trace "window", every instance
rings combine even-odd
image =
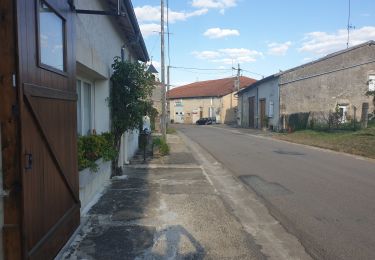
[[[369,91],[375,91],[375,75],[369,75],[368,88]]]
[[[85,134],[89,134],[91,131],[91,84],[84,82],[83,87],[83,97],[84,101],[83,112],[84,117],[83,120],[83,133]]]
[[[348,109],[348,105],[344,104],[343,105],[339,105],[339,107],[340,119],[341,123],[346,123],[347,121],[347,115]]]
[[[64,50],[65,46],[64,41],[64,20],[45,3],[45,1],[41,0],[39,3],[39,39],[40,59],[40,63],[61,71],[65,71],[64,60]]]
[[[77,80],[77,85],[76,83],[77,89],[77,126],[78,132],[81,136],[82,134],[82,119],[81,102],[82,98],[81,91],[81,83],[83,83],[79,80]]]
[[[92,108],[92,97],[93,99],[92,90],[92,84],[88,82],[80,80],[77,80],[77,94],[78,98],[77,103],[77,122],[78,134],[81,135],[87,135],[91,133],[93,127],[92,124],[93,109]]]

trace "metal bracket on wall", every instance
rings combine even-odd
[[[116,16],[127,17],[127,13],[126,12],[122,12],[121,9],[120,0],[117,0],[117,11],[106,11],[92,10],[76,9],[74,2],[74,0],[68,0],[68,3],[71,8],[71,10],[77,13],[78,14],[86,14],[99,15]]]

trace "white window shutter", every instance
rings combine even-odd
[[[375,91],[375,75],[371,75],[369,76],[369,80],[368,87],[369,85],[368,90],[371,91]]]

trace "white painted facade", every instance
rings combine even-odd
[[[139,58],[133,49],[134,45],[130,48],[124,31],[120,29],[118,22],[115,17],[100,15],[76,14],[76,39],[77,93],[78,97],[77,106],[77,123],[78,127],[77,131],[79,135],[85,135],[95,133],[99,134],[105,132],[109,132],[111,128],[110,115],[110,111],[107,100],[109,96],[111,83],[110,78],[113,72],[111,67],[115,57],[122,57],[126,60],[135,61]],[[96,195],[109,179],[111,175],[111,171],[110,162],[104,162],[99,159],[99,173],[91,173],[88,168],[80,172],[80,195],[83,208]],[[129,162],[138,149],[138,140],[139,132],[136,130],[125,132],[121,139],[121,145],[119,163],[120,167]],[[109,7],[106,0],[80,0],[75,2],[77,9],[109,11]]]

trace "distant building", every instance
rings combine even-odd
[[[252,128],[262,128],[267,126],[270,128],[276,130],[279,128],[279,74],[275,74],[258,81],[248,87],[243,89],[238,93],[239,105],[240,126]]]
[[[299,66],[284,72],[280,77],[280,108],[281,116],[287,116],[296,113],[309,112],[315,119],[319,120],[327,115],[331,111],[335,111],[336,107],[340,109],[343,122],[348,121],[354,117],[354,112],[356,109],[356,119],[359,120],[361,116],[363,103],[369,103],[369,111],[374,111],[374,105],[371,98],[365,95],[367,91],[374,88],[375,76],[375,41],[370,41],[338,52],[333,53],[315,61]]]
[[[215,118],[218,123],[222,123],[231,124],[237,122],[237,100],[235,84],[236,78],[224,78],[222,79],[197,82],[172,89],[168,94],[170,105],[170,119],[177,123],[194,124],[198,119],[208,117]],[[240,89],[253,83],[257,80],[247,77],[240,77]]]
[[[304,118],[305,122],[315,121],[325,123],[330,112],[335,112],[337,108],[341,114],[341,122],[348,122],[355,117],[357,121],[361,120],[362,106],[369,106],[368,112],[374,111],[374,105],[371,97],[366,96],[366,91],[375,90],[375,41],[371,41],[340,51],[333,53],[314,61],[265,78],[239,91],[239,107],[240,123],[241,127],[262,128],[267,124],[270,128],[277,130],[288,128],[288,119],[292,115],[298,118]]]

